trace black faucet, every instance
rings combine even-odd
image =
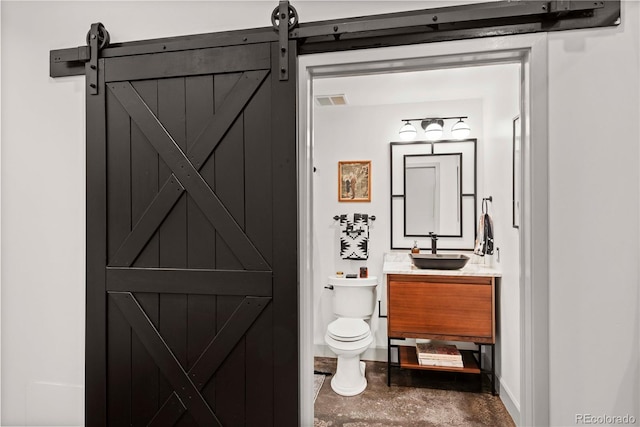
[[[438,239],[437,234],[433,233],[429,233],[429,235],[431,238],[431,253],[433,254],[437,254],[437,241]]]

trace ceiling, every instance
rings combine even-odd
[[[514,70],[519,69],[519,64],[494,64],[470,67],[417,71],[401,72],[360,76],[318,78],[314,79],[313,96],[342,94],[346,95],[348,106],[367,106],[467,99],[482,99],[495,94],[499,90],[501,85],[513,75]]]

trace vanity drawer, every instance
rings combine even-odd
[[[388,281],[388,332],[390,337],[407,338],[426,338],[484,343],[495,343],[494,292],[493,279],[479,280],[455,277],[445,278],[441,276],[434,278],[404,278],[400,276]]]

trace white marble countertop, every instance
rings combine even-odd
[[[383,274],[401,274],[424,275],[437,275],[460,276],[477,276],[502,277],[501,271],[493,267],[484,264],[476,263],[472,263],[474,256],[471,256],[472,259],[461,269],[457,270],[448,270],[420,269],[415,267],[412,263],[408,254],[396,253],[389,253],[384,256]]]

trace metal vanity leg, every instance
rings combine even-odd
[[[482,391],[483,376],[482,359],[482,344],[478,343],[476,343],[477,347],[477,352],[478,358],[477,356],[478,365],[480,370],[479,381],[479,389],[481,393]]]
[[[492,362],[491,371],[491,385],[492,395],[496,396],[495,379],[495,344],[491,344],[491,364]]]
[[[389,388],[391,384],[391,339],[388,338],[387,357],[388,355],[387,364],[387,384]]]

